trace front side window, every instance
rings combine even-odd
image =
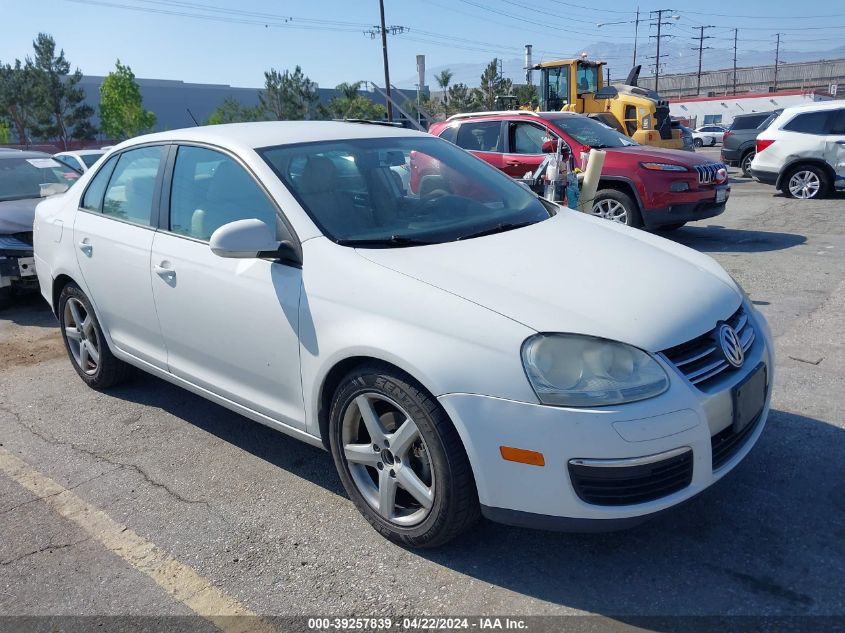
[[[266,148],[258,151],[326,236],[343,245],[369,247],[399,247],[459,240],[515,228],[547,219],[551,214],[537,197],[494,168],[452,144],[435,137],[397,137],[328,141]],[[402,173],[409,173],[407,187],[402,181]]]
[[[540,154],[543,152],[542,148],[545,141],[550,139],[552,135],[544,128],[535,124],[520,121],[509,123],[510,145],[511,153],[533,155]]]
[[[559,67],[557,68],[549,68],[546,74],[547,78],[546,92],[547,110],[559,110],[565,105],[569,103],[569,67]]]
[[[180,146],[177,153],[171,187],[169,231],[201,240],[208,240],[213,232],[222,225],[241,219],[259,219],[270,227],[275,235],[277,231],[277,216],[276,209],[255,181],[241,165],[228,155],[206,148],[190,146]]]
[[[502,151],[499,147],[501,124],[499,120],[493,121],[482,121],[466,122],[460,125],[456,138],[456,144],[460,147],[471,151],[500,152]]]
[[[82,162],[89,168],[93,166],[102,155],[103,154],[85,154],[81,156]]]
[[[784,130],[795,132],[820,135],[827,133],[827,126],[831,111],[818,111],[801,114],[796,116],[783,126]]]
[[[165,148],[164,146],[150,146],[127,151],[120,154],[108,184],[103,200],[102,211],[104,215],[146,226],[152,225],[152,214],[156,179]]]
[[[840,136],[845,134],[845,109],[832,111],[830,124],[828,134]]]

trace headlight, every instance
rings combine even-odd
[[[522,360],[528,379],[542,404],[575,407],[605,406],[643,400],[660,394],[668,388],[669,382],[665,371],[651,356],[637,348],[621,343],[588,336],[565,334],[538,334],[526,340],[522,348]]]
[[[681,165],[664,163],[650,162],[641,162],[640,166],[646,169],[651,170],[662,171],[685,172],[689,170]]]

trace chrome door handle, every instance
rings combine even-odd
[[[521,161],[512,160],[510,161],[506,161],[506,164],[509,166],[517,166],[521,165]]]
[[[158,275],[164,278],[167,277],[174,277],[176,273],[173,269],[165,266],[159,265],[155,265],[154,270]]]
[[[87,238],[81,241],[80,241],[78,245],[80,249],[85,255],[90,256],[92,255],[93,245],[88,242]]]

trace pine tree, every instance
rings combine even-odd
[[[83,74],[77,69],[71,74],[70,63],[66,59],[62,49],[57,56],[55,42],[51,36],[40,32],[34,43],[34,59],[27,58],[27,66],[32,73],[33,89],[35,93],[35,107],[37,122],[32,128],[34,135],[47,139],[55,139],[67,150],[69,140],[76,138],[93,138],[96,130],[89,120],[95,111],[85,103],[85,93],[78,86]]]

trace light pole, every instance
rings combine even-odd
[[[633,66],[636,66],[637,49],[638,31],[638,27],[640,20],[640,12],[639,7],[637,7],[635,20],[630,20],[598,23],[596,26],[600,28],[604,26],[624,24],[635,24],[635,32],[633,56]]]

